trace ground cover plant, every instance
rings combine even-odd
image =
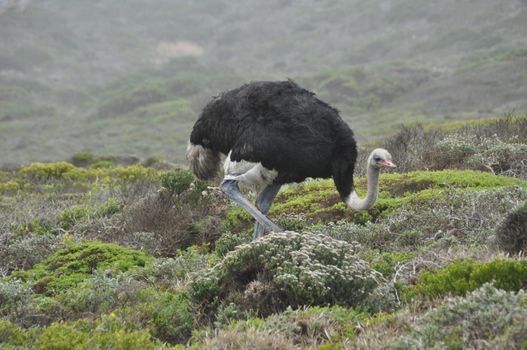
[[[382,175],[380,199],[370,211],[357,213],[341,204],[331,180],[314,180],[282,190],[269,215],[289,231],[271,234],[253,243],[251,236],[254,221],[224,197],[214,183],[200,182],[187,170],[153,158],[146,160],[76,154],[68,162],[35,163],[0,171],[0,345],[7,349],[185,349],[236,349],[240,348],[281,349],[463,348],[522,349],[527,345],[526,315],[527,263],[525,259],[527,184],[523,162],[527,122],[522,116],[462,124],[403,128],[394,138],[412,145],[427,141],[427,157],[395,149],[399,171]],[[366,187],[359,168],[357,185],[360,194]],[[462,135],[479,135],[464,139]]]

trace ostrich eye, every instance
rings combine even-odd
[[[377,162],[381,161],[381,157],[377,156],[374,156],[373,158],[375,162]]]

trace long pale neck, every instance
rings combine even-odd
[[[369,165],[367,171],[367,193],[365,198],[359,198],[357,194],[354,189],[346,199],[346,204],[353,209],[358,210],[363,210],[371,208],[374,204],[376,200],[378,195],[378,191],[379,173],[380,173],[379,169],[372,167],[374,166]]]

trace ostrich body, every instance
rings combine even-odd
[[[292,81],[275,82],[253,82],[223,93],[205,106],[191,133],[187,156],[192,171],[201,179],[209,179],[217,176],[224,154],[224,178],[220,189],[249,212],[256,221],[254,238],[261,237],[265,231],[281,231],[266,215],[282,184],[303,182],[307,178],[327,178],[332,177],[342,200],[354,209],[361,210],[370,208],[377,199],[379,170],[383,167],[395,167],[388,152],[382,149],[373,150],[368,160],[368,191],[364,200],[358,197],[354,188],[353,175],[357,154],[357,149],[352,130],[340,117],[338,111],[319,99],[312,93],[300,87]],[[257,194],[256,206],[245,198],[238,185],[253,188]]]

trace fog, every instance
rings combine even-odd
[[[403,122],[438,122],[522,112],[527,108],[527,2],[518,0],[447,0],[439,2],[424,2],[416,0],[327,0],[214,1],[132,0],[126,1],[0,0],[0,165],[67,159],[77,152],[88,152],[100,155],[134,155],[141,157],[157,156],[181,163],[189,131],[205,102],[219,92],[253,80],[293,79],[336,107],[355,130],[359,140],[366,141],[391,133]]]

